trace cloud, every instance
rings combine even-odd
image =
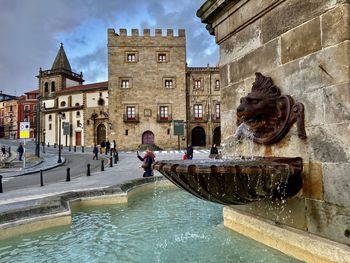
[[[107,80],[107,28],[160,28],[185,28],[187,41],[187,56],[190,66],[206,66],[207,62],[212,65],[216,64],[218,59],[218,52],[213,37],[208,34],[205,27],[195,15],[198,8],[203,4],[203,0],[180,0],[176,1],[170,0],[149,0],[145,1],[133,0],[124,1],[120,0],[30,0],[0,0],[0,34],[1,38],[0,61],[0,70],[1,90],[6,93],[19,95],[26,91],[37,88],[37,81],[36,76],[40,67],[44,69],[50,69],[59,47],[59,42],[64,42],[64,46],[73,70],[77,72],[83,71],[85,79],[89,82]]]

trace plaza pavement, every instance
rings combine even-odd
[[[9,191],[4,191],[4,193],[0,193],[0,211],[4,212],[8,209],[12,209],[18,202],[22,203],[25,201],[35,200],[70,192],[92,190],[97,190],[120,184],[126,181],[142,177],[143,171],[140,167],[141,163],[136,156],[136,152],[127,151],[125,152],[119,152],[119,162],[111,167],[108,165],[105,166],[105,171],[102,171],[91,173],[91,176],[83,176],[73,179],[69,182],[63,181],[50,184],[40,187],[40,185],[26,188]],[[5,177],[23,175],[26,173],[32,173],[40,171],[40,169],[50,169],[58,165],[57,162],[57,155],[47,153],[47,154],[42,155],[42,162],[26,169],[16,171],[11,174],[0,173]],[[183,156],[183,151],[174,151],[155,151],[156,160],[181,160]],[[204,159],[208,158],[209,150],[194,150],[194,159]],[[92,156],[90,149],[86,149],[84,154],[88,154]],[[159,172],[155,171],[155,176],[162,176]],[[68,161],[69,156],[66,156]],[[72,152],[71,154],[76,154]]]

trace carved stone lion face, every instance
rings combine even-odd
[[[238,124],[243,122],[249,126],[253,131],[257,131],[262,129],[265,130],[267,123],[274,119],[277,113],[277,107],[276,102],[279,96],[280,96],[280,92],[278,88],[272,84],[272,82],[270,78],[263,77],[260,73],[256,73],[256,80],[253,85],[252,90],[246,97],[241,98],[240,103],[237,109],[237,120]]]

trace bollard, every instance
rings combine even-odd
[[[101,171],[104,171],[104,160],[102,158],[101,163]]]
[[[69,153],[71,150],[71,145],[69,145]]]
[[[119,160],[119,154],[117,150],[116,154],[116,158],[118,162]]]
[[[10,158],[12,154],[11,151],[11,147],[9,146],[8,148],[9,156]]]
[[[68,166],[67,169],[66,180],[67,182],[71,180],[70,175],[70,169]]]
[[[76,152],[76,146],[74,146],[74,152]]]
[[[43,172],[44,171],[40,170],[40,185],[41,187],[44,186],[43,181]]]
[[[56,148],[56,143],[54,143],[54,148]]]
[[[90,173],[90,164],[87,164],[87,176],[88,176],[92,175]]]
[[[114,164],[117,164],[117,156],[118,155],[114,154]]]
[[[84,146],[82,146],[82,151],[84,154]]]
[[[2,180],[3,177],[0,175],[0,193],[3,193]]]
[[[108,158],[110,159],[110,167],[113,167],[113,158],[112,157]]]

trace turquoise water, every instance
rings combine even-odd
[[[72,225],[34,233],[0,241],[0,262],[58,262],[62,263],[67,262],[168,262],[211,262],[215,263],[226,262],[299,262],[278,252],[223,227],[222,206],[197,199],[185,192],[175,189],[156,189],[139,195],[126,205],[103,206],[88,208],[74,212]]]

